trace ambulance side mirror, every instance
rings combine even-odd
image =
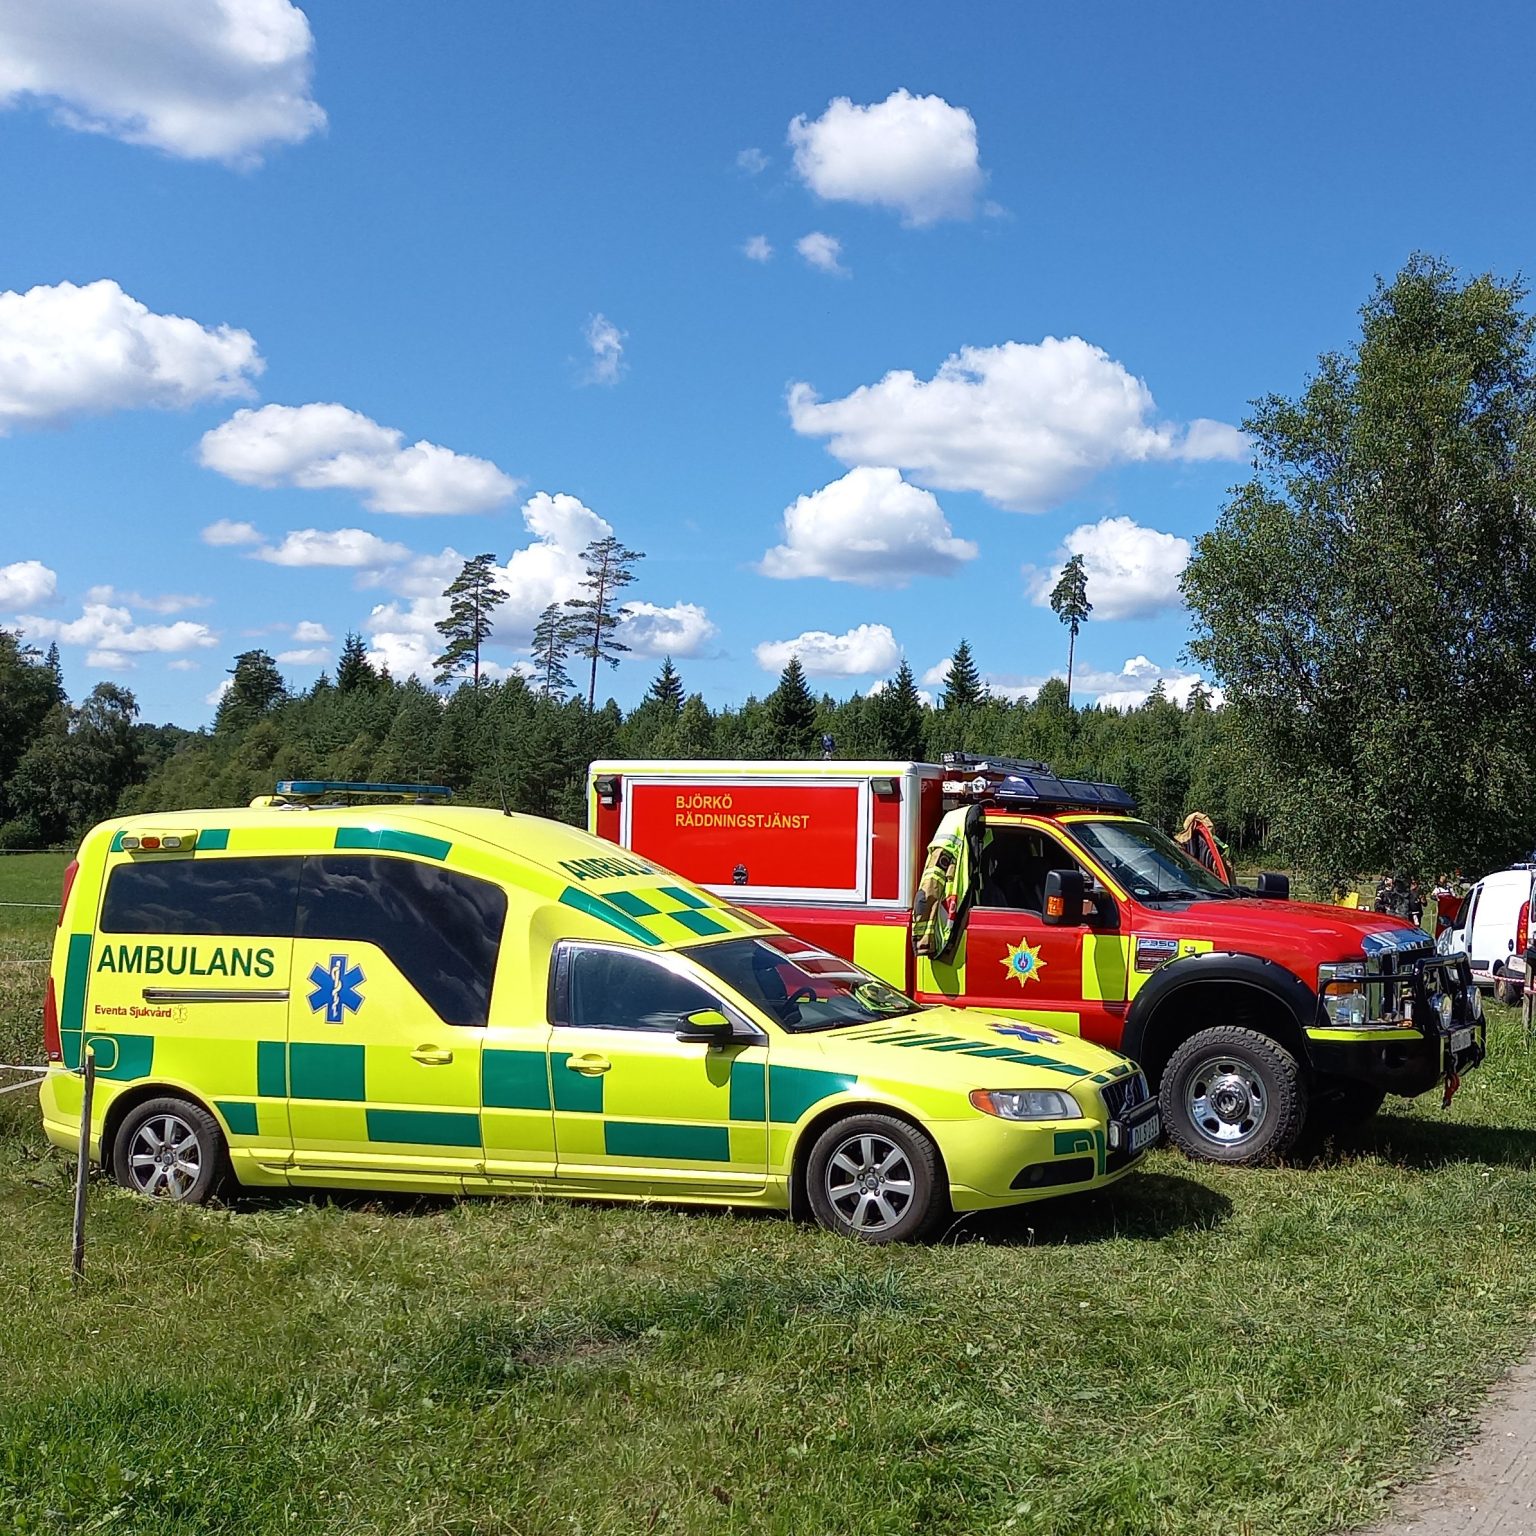
[[[1046,874],[1044,888],[1043,921],[1047,926],[1078,926],[1083,923],[1087,888],[1086,877],[1080,869],[1051,870]]]
[[[676,1039],[683,1042],[722,1045],[730,1043],[734,1036],[734,1028],[730,1019],[722,1012],[711,1009],[698,1011],[682,1016],[675,1032]]]

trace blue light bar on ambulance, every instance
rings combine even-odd
[[[279,781],[274,792],[281,797],[307,799],[331,796],[373,798],[385,797],[424,800],[448,799],[453,791],[445,786],[421,784],[398,784],[339,781]]]
[[[984,801],[1003,807],[1100,809],[1122,814],[1135,811],[1136,803],[1133,797],[1119,785],[1059,778],[1046,764],[1032,761],[985,757],[966,753],[946,753],[942,760],[947,776],[943,784],[944,794],[961,799]]]

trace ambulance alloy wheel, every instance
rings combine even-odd
[[[1163,1121],[1171,1140],[1191,1158],[1234,1164],[1250,1164],[1284,1156],[1301,1133],[1307,1116],[1307,1091],[1297,1059],[1270,1037],[1246,1028],[1226,1026],[1204,1030],[1184,1042],[1174,1053],[1162,1075],[1159,1097]]]
[[[112,1167],[119,1184],[140,1194],[192,1204],[205,1203],[215,1191],[225,1164],[224,1140],[215,1119],[202,1107],[181,1098],[163,1097],[144,1102],[129,1112],[118,1130],[113,1146]]]
[[[829,1230],[873,1244],[918,1240],[930,1234],[949,1214],[948,1197],[936,1148],[928,1136],[900,1119],[880,1114],[852,1115],[833,1124],[817,1138],[806,1165],[807,1197],[818,1222]]]

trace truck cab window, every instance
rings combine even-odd
[[[1079,868],[1078,860],[1053,838],[1033,828],[1015,827],[994,827],[981,855],[978,872],[978,906],[1029,912],[1038,915],[1043,912],[1046,875],[1053,870]]]

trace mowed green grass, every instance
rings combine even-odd
[[[1487,1382],[1528,1343],[1536,1310],[1536,1121],[1528,1055],[1512,1011],[1496,1010],[1494,1055],[1444,1116],[1430,1100],[1392,1109],[1350,1148],[1329,1150],[1312,1165],[1222,1173],[1161,1151],[1110,1195],[961,1223],[940,1245],[865,1250],[775,1217],[526,1200],[414,1204],[273,1197],[208,1211],[150,1206],[98,1181],[92,1186],[88,1282],[69,1289],[70,1162],[43,1147],[31,1094],[0,1098],[0,1530],[63,1533],[516,1533],[1078,1533],[1322,1533],[1378,1515],[1393,1484],[1420,1471],[1469,1430]],[[52,913],[6,931],[0,1060],[35,1051],[38,996]],[[37,871],[0,865],[0,899]]]

